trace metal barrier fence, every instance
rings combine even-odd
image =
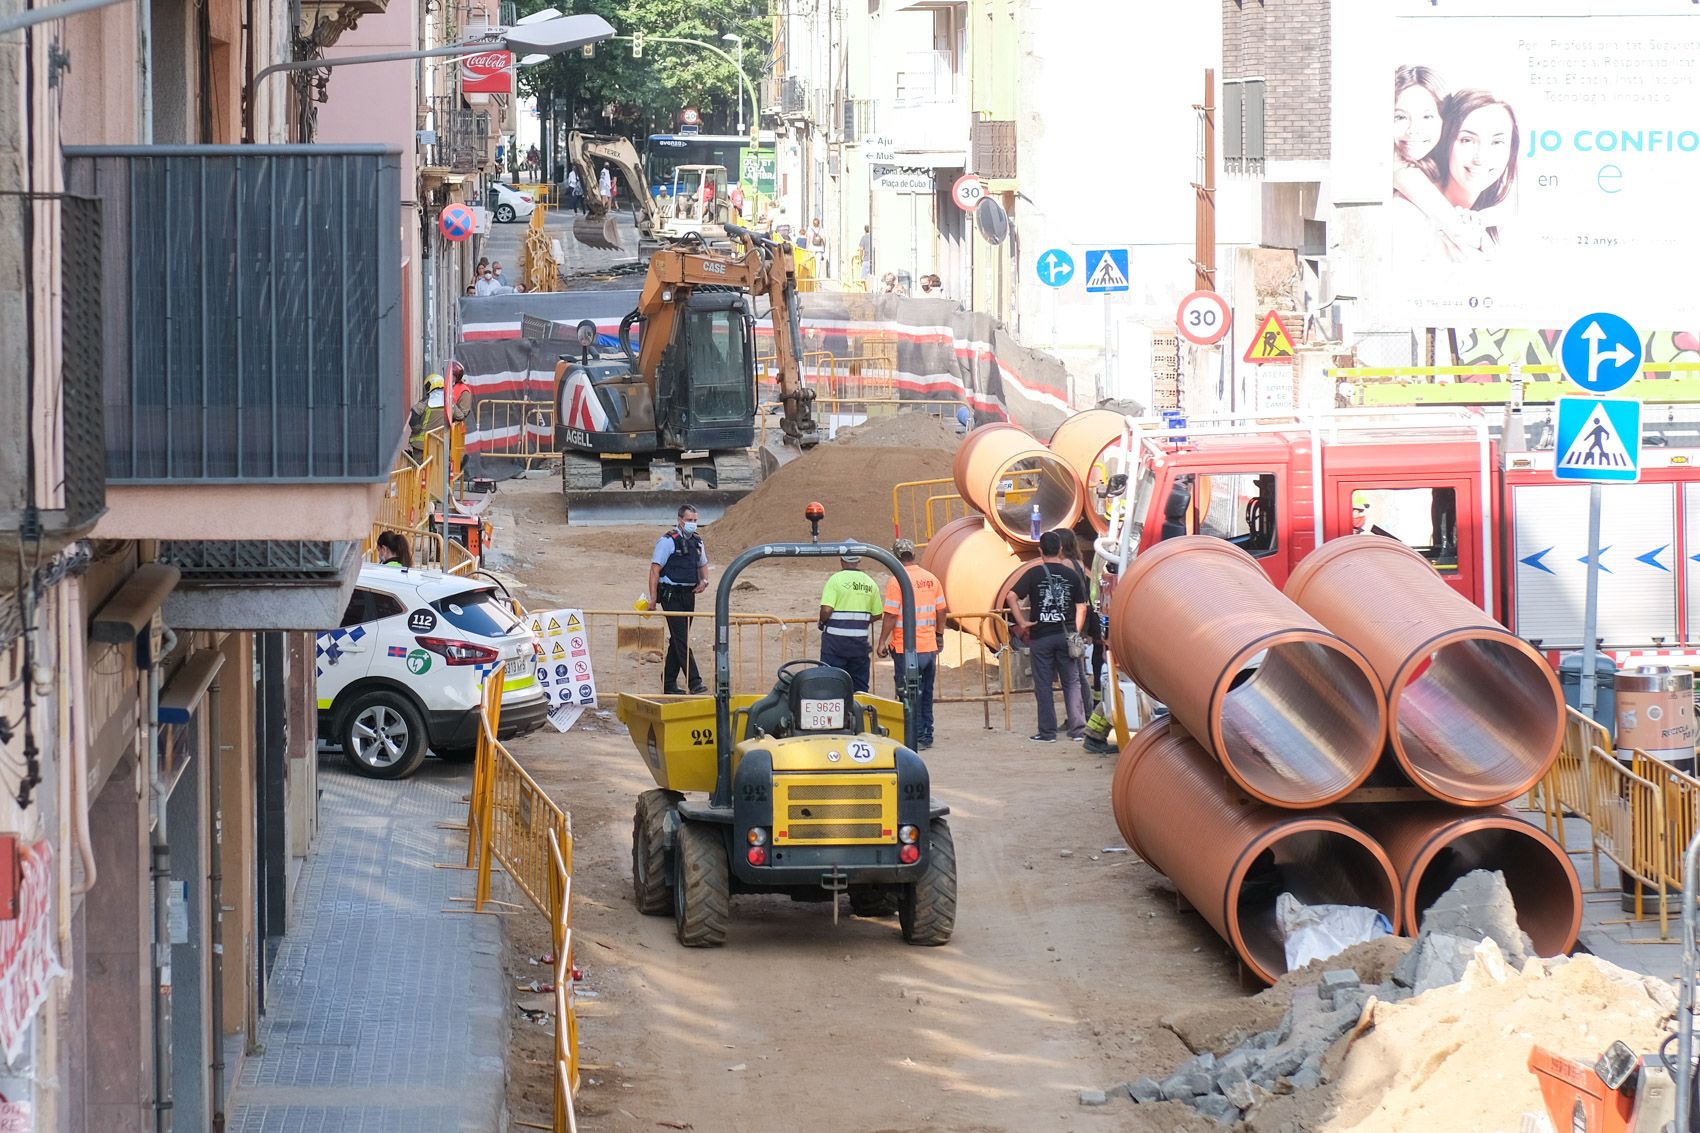
[[[1001,703],[1004,730],[1012,728],[1011,694],[1014,689],[1012,653],[1009,649],[988,647],[981,635],[988,622],[1006,625],[1003,614],[987,612],[953,613],[947,615],[946,626],[954,626],[959,632],[955,638],[941,643],[947,649],[941,654],[935,676],[934,703],[979,703],[983,705],[985,727],[991,728],[992,705]],[[948,655],[954,651],[956,664],[948,667],[945,663]]]
[[[552,402],[520,399],[480,398],[475,403],[473,415],[474,431],[483,437],[478,455],[482,459],[517,460],[526,462],[528,470],[532,462],[548,460],[560,455],[554,446],[555,412]],[[488,434],[498,434],[499,448],[491,448]]]
[[[897,535],[913,539],[918,552],[933,539],[939,529],[956,519],[975,514],[975,509],[959,495],[953,477],[897,483],[892,490],[893,527]],[[1007,504],[1020,508],[1036,490],[1042,473],[1036,470],[1014,472],[1004,484],[1001,496]]]
[[[1654,785],[1661,793],[1664,820],[1661,853],[1657,861],[1657,874],[1666,890],[1679,893],[1683,890],[1683,853],[1700,826],[1700,780],[1638,749],[1631,749],[1631,771]]]
[[[1659,786],[1619,764],[1608,751],[1595,747],[1588,753],[1587,768],[1591,806],[1590,820],[1597,849],[1617,864],[1621,872],[1636,883],[1634,894],[1634,920],[1644,919],[1644,889],[1653,889],[1657,895],[1661,938],[1668,936],[1665,871],[1660,864],[1666,859],[1664,798]]]
[[[571,925],[572,849],[570,838],[564,846],[552,828],[547,834],[550,867],[549,880],[551,936],[555,961],[554,978],[555,1020],[554,1133],[576,1133],[575,1096],[580,1083],[579,1036],[574,990],[576,968],[573,957],[573,934]]]

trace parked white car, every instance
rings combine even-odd
[[[506,666],[498,737],[504,739],[530,732],[546,722],[547,701],[534,673],[541,654],[536,638],[491,582],[433,571],[365,564],[340,627],[316,635],[318,737],[341,748],[352,769],[371,778],[403,779],[418,769],[429,749],[448,759],[469,759],[475,749],[484,680],[500,663]]]
[[[505,223],[529,219],[536,207],[535,203],[531,195],[520,191],[505,182],[492,182],[490,192],[490,207],[496,221]]]

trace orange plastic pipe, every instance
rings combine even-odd
[[[1127,420],[1122,414],[1106,409],[1093,409],[1069,417],[1058,425],[1047,446],[1073,468],[1083,487],[1085,516],[1100,535],[1108,530],[1107,501],[1101,493],[1108,475],[1121,469],[1107,467],[1104,458],[1106,450],[1120,443],[1128,429]]]
[[[1385,740],[1385,706],[1373,672],[1362,655],[1284,597],[1250,556],[1223,540],[1203,535],[1175,538],[1137,556],[1114,592],[1110,612],[1110,643],[1117,662],[1136,682],[1167,705],[1177,720],[1212,751],[1242,788],[1266,803],[1294,808],[1324,805],[1345,796],[1371,775]]]
[[[1399,926],[1399,880],[1387,855],[1373,839],[1330,811],[1297,814],[1252,802],[1223,777],[1221,766],[1194,741],[1177,735],[1167,720],[1147,725],[1120,756],[1112,784],[1112,804],[1118,826],[1136,853],[1172,880],[1178,890],[1232,948],[1258,978],[1270,984],[1286,970],[1284,948],[1275,925],[1274,906],[1279,893],[1290,893],[1305,904],[1345,904],[1374,908]]]
[[[954,478],[959,493],[973,508],[985,515],[1000,536],[1017,545],[1032,545],[1038,541],[1031,535],[1031,510],[1038,506],[1040,532],[1072,526],[1079,519],[1085,498],[1080,480],[1068,463],[1019,427],[1006,423],[992,423],[971,431],[958,450],[954,465]]]
[[[950,609],[965,613],[993,611],[1005,587],[1013,582],[1025,565],[1024,556],[1014,549],[991,528],[983,516],[974,515],[953,520],[938,531],[923,550],[922,565],[938,577]],[[1001,620],[983,618],[980,625],[965,627],[974,632],[991,648],[999,648],[1006,641],[1006,628]],[[1037,553],[1028,548],[1027,557]]]
[[[1370,662],[1387,697],[1392,752],[1410,781],[1443,801],[1464,806],[1495,805],[1522,795],[1545,774],[1559,751],[1565,723],[1565,705],[1557,676],[1541,655],[1451,588],[1422,556],[1391,537],[1365,534],[1333,540],[1304,558],[1289,579],[1284,592],[1331,631],[1358,648]]]
[[[1402,882],[1401,922],[1406,933],[1414,936],[1427,909],[1459,878],[1476,869],[1497,870],[1503,875],[1515,906],[1517,921],[1540,956],[1566,955],[1576,942],[1583,911],[1583,895],[1575,868],[1563,848],[1542,830],[1504,808],[1465,811],[1435,803],[1356,806],[1342,811],[1355,824],[1380,842]]]

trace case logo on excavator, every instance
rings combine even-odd
[[[706,274],[716,274],[724,276],[729,272],[726,264],[716,261],[708,260],[703,262],[701,266]]]

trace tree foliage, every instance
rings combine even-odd
[[[617,40],[597,45],[592,59],[574,51],[520,71],[520,93],[565,102],[578,123],[586,128],[648,128],[651,123],[673,124],[680,109],[695,105],[703,114],[705,133],[711,128],[730,130],[738,119],[738,99],[745,100],[745,121],[748,126],[748,96],[738,82],[734,65],[697,45],[646,42],[642,59],[633,59],[631,43]],[[575,12],[592,12],[604,16],[622,37],[636,33],[703,41],[736,58],[738,45],[721,39],[729,32],[743,37],[743,66],[751,88],[757,92],[769,55],[770,24],[766,0],[581,0],[569,6],[556,1],[555,6]],[[520,0],[521,15],[550,6],[548,0]]]

